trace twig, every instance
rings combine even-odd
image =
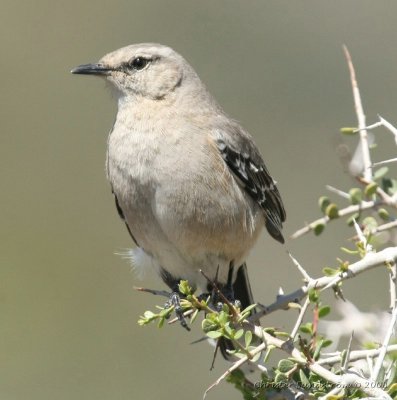
[[[338,211],[338,217],[341,217],[365,210],[373,208],[384,203],[377,201],[379,202],[371,201],[363,201],[359,204],[355,205],[350,205]],[[302,228],[298,230],[290,236],[291,239],[295,239],[300,237],[314,229],[318,224],[326,224],[332,220],[327,216],[323,217],[318,219],[314,221]]]
[[[168,298],[170,297],[170,293],[166,291],[162,290],[157,290],[140,287],[134,287],[135,290],[142,292],[150,293],[150,294],[162,296]]]
[[[301,265],[292,255],[288,250],[288,254],[294,264],[298,269],[303,276],[305,282],[310,282],[312,279],[306,271]],[[283,295],[284,293],[283,291],[281,294],[279,290],[279,292],[279,296],[280,294]]]
[[[397,128],[395,127],[394,126],[379,115],[378,116],[378,117],[383,126],[391,132],[394,136],[394,138],[397,145]]]
[[[373,163],[372,166],[377,166],[391,163],[396,162],[397,162],[397,158],[393,158],[391,159],[385,160]]]
[[[360,227],[357,223],[355,219],[353,219],[353,222],[355,230],[359,240],[362,244],[363,245],[365,250],[368,251],[372,251],[372,246],[368,244],[367,240],[363,232]],[[370,248],[367,247],[370,246]]]
[[[350,357],[352,342],[354,336],[354,332],[353,330],[351,334],[346,352],[345,359],[343,365],[341,366],[342,370],[342,371],[346,372],[348,368],[349,360],[350,362]]]
[[[395,305],[394,307],[388,329],[382,344],[380,353],[375,365],[374,369],[371,375],[371,381],[376,382],[383,364],[383,362],[387,352],[387,348],[394,331],[397,318],[397,308]]]
[[[396,297],[397,295],[396,289],[397,277],[397,267],[396,263],[392,263],[389,267],[389,278],[390,298],[390,310],[393,310],[394,307],[396,307],[397,301]]]
[[[382,188],[378,186],[376,190],[376,192],[382,200],[384,204],[391,206],[396,206],[396,200],[392,198],[394,197],[388,195]],[[367,185],[373,182],[367,180],[366,178],[358,177],[358,181],[366,185]]]
[[[354,227],[355,229],[360,242],[361,242],[364,247],[364,248],[367,253],[370,252],[374,251],[373,247],[368,241],[363,232],[361,228],[357,223],[355,219],[353,219]]]
[[[363,201],[356,205],[350,205],[338,211],[338,217],[341,217],[377,207],[380,205],[386,205],[390,206],[395,207],[397,206],[397,193],[393,196],[388,195],[382,188],[378,187],[375,192],[379,195],[380,199],[376,201]],[[306,234],[312,230],[314,230],[317,225],[322,224],[324,225],[337,218],[330,219],[327,215],[308,224],[304,227],[298,230],[289,237],[292,239],[296,239]],[[364,185],[368,185],[372,181],[368,181],[366,178],[358,177],[358,181]],[[333,188],[333,190],[340,192],[341,196],[343,192],[338,189]],[[331,187],[327,186],[328,190]]]
[[[292,331],[290,337],[291,335],[291,337],[293,341],[295,337],[298,332],[300,326],[302,322],[304,316],[310,303],[310,302],[309,298],[306,298],[305,302],[300,311],[298,318]]]
[[[365,115],[363,109],[361,98],[357,81],[354,66],[350,54],[346,46],[344,44],[343,48],[349,69],[354,101],[355,107],[358,123],[358,127],[360,130],[360,141],[364,167],[363,174],[367,180],[372,181],[372,175],[371,160],[368,141],[368,135],[366,129],[366,120]]]
[[[365,129],[369,130],[382,126],[389,130],[393,135],[396,143],[397,145],[397,128],[396,128],[390,123],[382,117],[379,114],[378,117],[379,121],[378,122],[364,128]],[[355,131],[359,131],[361,130],[360,128]]]
[[[326,185],[326,189],[338,195],[343,198],[348,199],[350,199],[350,195],[347,193],[330,185]]]
[[[350,352],[350,362],[366,358],[373,358],[379,355],[381,348],[376,349],[364,350],[358,350]],[[333,356],[318,360],[317,363],[321,365],[332,365],[341,362],[342,357],[341,353]],[[389,353],[397,351],[397,344],[394,344],[387,347],[386,352]]]
[[[371,234],[374,235],[380,232],[382,232],[397,227],[397,220],[390,222],[380,225],[376,227],[371,230]]]
[[[343,387],[341,386],[337,386],[329,392],[324,396],[320,397],[319,400],[327,400],[331,398],[338,398],[337,396],[343,389]]]
[[[321,289],[335,285],[342,281],[349,279],[367,270],[380,266],[384,266],[388,263],[395,263],[397,259],[397,247],[389,247],[377,253],[367,253],[364,258],[350,265],[349,266],[348,270],[336,276],[324,276],[317,279],[313,279],[306,285],[286,295],[278,296],[275,302],[267,306],[259,305],[260,311],[250,317],[250,321],[254,321],[277,310],[288,308],[289,303],[297,302],[306,296],[309,290],[314,288]]]
[[[386,399],[390,399],[386,392],[379,388],[370,386],[369,381],[351,372],[346,372],[342,375],[337,375],[322,366],[321,364],[329,363],[330,359],[321,362],[315,362],[311,360],[307,360],[298,349],[294,347],[290,339],[284,341],[267,333],[259,326],[252,326],[252,322],[247,320],[242,323],[248,326],[250,330],[253,330],[255,335],[264,341],[258,347],[251,351],[251,357],[270,346],[283,350],[296,360],[299,364],[308,366],[310,370],[330,382],[343,387],[357,385],[353,387],[359,387],[369,396]],[[394,262],[397,258],[397,247],[388,248],[378,253],[369,253],[361,260],[351,265],[348,271],[344,272],[338,277],[338,281],[350,278],[369,269],[387,263]],[[304,297],[310,288],[319,288],[327,286],[335,277],[322,277],[315,280],[311,280],[307,285],[288,295],[284,295],[279,297],[276,303],[266,308],[267,313],[284,307],[289,301],[291,297],[295,297],[299,293]],[[245,356],[237,361],[206,390],[204,396],[205,397],[209,391],[225,379],[226,376],[245,363],[249,361],[249,357]],[[391,347],[387,347],[392,331],[389,326],[390,333],[384,349],[375,354],[379,354],[379,358],[388,351],[390,351]],[[354,351],[349,357],[350,361],[353,359]],[[337,362],[341,359],[337,356]],[[302,311],[299,315],[303,315]],[[397,317],[397,310],[395,314]]]
[[[186,317],[194,313],[196,311],[193,309],[191,309],[186,311],[182,314],[184,318],[185,317]],[[179,321],[179,318],[177,317],[174,318],[168,321],[168,324],[173,324]]]
[[[235,306],[229,301],[218,287],[216,283],[207,276],[204,271],[200,269],[199,271],[213,288],[224,304],[225,303],[228,307],[230,312],[233,316],[235,318],[239,317],[238,316]]]
[[[212,384],[208,387],[204,393],[203,400],[206,397],[208,392],[224,380],[230,373],[238,368],[249,360],[248,356],[244,356],[244,357],[237,361],[228,369]],[[266,347],[266,343],[262,343],[254,349],[251,353],[252,356],[263,351]]]
[[[267,346],[273,346],[284,351],[292,357],[300,364],[308,367],[311,371],[332,383],[344,387],[359,387],[369,396],[377,397],[380,399],[386,399],[391,400],[387,393],[381,389],[376,387],[371,387],[370,382],[354,373],[350,372],[347,372],[343,375],[337,375],[325,368],[317,362],[308,363],[308,361],[297,348],[291,345],[290,340],[284,341],[269,334],[263,331],[261,327],[255,326],[255,336],[262,337]],[[264,344],[262,343],[259,347],[260,347]]]

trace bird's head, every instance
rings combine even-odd
[[[175,90],[181,83],[184,77],[189,75],[194,74],[186,61],[180,55],[170,48],[159,44],[149,43],[126,46],[110,53],[101,58],[98,63],[80,65],[71,71],[74,74],[79,74],[94,75],[106,78],[117,90],[122,97],[143,97],[155,99],[162,99]]]

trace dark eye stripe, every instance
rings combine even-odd
[[[149,62],[150,60],[146,58],[142,57],[137,57],[133,59],[132,59],[129,64],[129,67],[136,70],[140,70],[144,68]]]

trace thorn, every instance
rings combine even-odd
[[[305,283],[306,282],[310,282],[313,280],[310,276],[300,264],[292,255],[290,252],[287,252],[289,256],[294,264],[298,269],[301,274],[303,275]]]

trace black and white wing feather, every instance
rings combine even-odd
[[[218,130],[215,138],[217,145],[222,157],[229,168],[237,178],[246,191],[258,204],[263,209],[265,216],[265,225],[270,235],[279,242],[284,243],[284,239],[281,232],[282,228],[282,224],[286,218],[286,214],[281,197],[274,180],[270,175],[259,152],[250,136],[237,125],[232,124],[229,128],[226,136],[224,132]]]

